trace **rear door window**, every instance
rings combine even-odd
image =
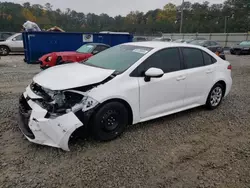
[[[194,48],[182,48],[182,52],[184,61],[186,68],[190,69],[191,68],[195,68],[199,67],[204,66],[203,57],[201,50]]]

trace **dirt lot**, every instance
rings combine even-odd
[[[27,141],[18,129],[17,114],[18,98],[26,86],[30,83],[33,76],[40,71],[37,65],[27,65],[22,60],[22,56],[1,57],[0,63],[0,187],[63,187],[140,187],[171,187],[175,188],[182,187],[249,187],[250,183],[250,56],[233,56],[227,55],[228,60],[232,63],[234,84],[230,94],[216,111],[208,111],[202,107],[155,120],[150,122],[129,127],[125,133],[119,139],[106,143],[100,143],[90,140],[80,140],[71,146],[71,152],[65,152],[59,149],[33,144]]]

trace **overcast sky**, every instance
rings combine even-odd
[[[23,3],[28,1],[32,4],[39,4],[43,5],[48,2],[53,5],[53,9],[59,8],[63,10],[67,8],[78,11],[78,12],[89,13],[89,12],[97,14],[103,13],[107,13],[111,16],[120,15],[118,14],[125,15],[127,14],[131,11],[139,10],[144,12],[158,8],[161,8],[166,4],[170,2],[176,4],[181,4],[182,0],[0,0],[1,2],[4,1],[9,1],[22,4]],[[225,0],[206,0],[211,3],[220,3],[224,1]],[[205,0],[188,0],[191,2],[199,2],[201,3],[205,1]]]

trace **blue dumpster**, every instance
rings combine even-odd
[[[132,42],[133,36],[128,34],[117,34],[95,33],[79,33],[57,32],[23,32],[23,38],[25,57],[25,61],[28,63],[36,63],[40,57],[47,53],[65,51],[74,51],[84,44],[91,42],[98,43],[103,43],[112,46],[128,42]]]

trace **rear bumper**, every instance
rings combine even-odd
[[[227,81],[226,85],[226,89],[224,97],[226,97],[229,93],[231,91],[232,85],[233,82],[231,76]]]
[[[68,143],[70,137],[74,131],[83,125],[80,119],[72,112],[70,112],[55,118],[45,118],[48,112],[33,101],[30,97],[34,97],[35,95],[28,87],[21,97],[19,101],[19,127],[22,132],[29,141],[34,143],[60,148],[64,150],[69,151]]]

